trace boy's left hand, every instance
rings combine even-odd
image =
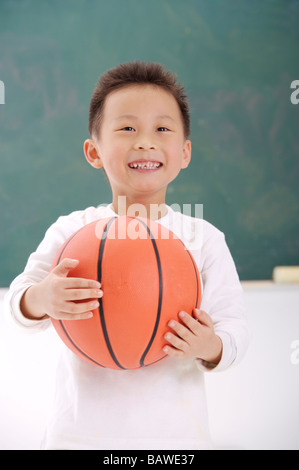
[[[218,364],[222,355],[222,342],[219,336],[215,335],[212,319],[205,311],[201,310],[195,309],[195,318],[185,312],[180,312],[179,316],[183,324],[180,323],[172,319],[167,325],[173,330],[173,333],[167,332],[164,337],[168,341],[169,345],[164,346],[163,351],[169,355],[179,358],[190,358],[192,357],[204,360],[213,364]]]

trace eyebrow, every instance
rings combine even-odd
[[[134,115],[130,114],[123,114],[125,115],[118,116],[115,120],[117,121],[123,119],[133,119],[138,120],[138,117]],[[172,121],[175,122],[175,121],[171,116],[167,115],[159,115],[155,117],[157,118],[155,119],[167,119]]]

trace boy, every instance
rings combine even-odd
[[[68,259],[64,260],[49,274],[49,268],[58,249],[67,238],[82,226],[99,218],[127,214],[137,204],[150,216],[180,236],[187,246],[195,233],[202,233],[202,240],[190,249],[202,276],[203,290],[201,309],[195,312],[196,319],[183,312],[174,312],[174,318],[170,325],[172,333],[166,334],[164,351],[170,357],[150,368],[120,371],[105,369],[85,363],[65,347],[58,367],[56,392],[52,417],[48,425],[43,444],[44,449],[199,449],[210,448],[203,377],[203,371],[222,370],[239,361],[247,349],[248,335],[242,291],[234,264],[222,233],[207,222],[173,211],[165,202],[167,186],[190,163],[191,153],[189,108],[184,91],[173,75],[158,64],[134,62],[121,65],[105,73],[98,82],[90,104],[89,125],[90,138],[83,143],[86,160],[96,169],[103,168],[112,190],[112,203],[108,206],[91,207],[60,218],[48,230],[43,241],[29,259],[24,272],[13,281],[6,299],[7,310],[18,324],[30,330],[41,330],[50,324],[50,318],[78,320],[91,317],[99,302],[89,299],[100,298],[105,294],[97,281],[67,277],[79,261]],[[152,211],[152,207],[159,207],[159,211]]]

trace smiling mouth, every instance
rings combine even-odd
[[[156,170],[162,166],[162,163],[158,162],[147,161],[145,162],[135,162],[129,163],[128,167],[134,170]]]

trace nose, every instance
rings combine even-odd
[[[157,149],[157,145],[149,140],[145,139],[140,139],[135,142],[134,147],[135,150],[155,150]]]

